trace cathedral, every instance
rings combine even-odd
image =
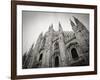
[[[55,67],[59,67],[76,66],[88,66],[89,64],[89,32],[86,27],[82,24],[83,23],[79,21],[78,18],[74,17],[73,16],[74,20],[74,23],[71,19],[70,21],[70,25],[71,23],[72,29],[74,31],[63,31],[62,26],[59,21],[58,25],[59,23],[59,30],[57,31],[56,32],[53,28],[53,23],[51,26],[50,25],[48,30],[43,36],[43,33],[40,34],[37,40],[35,46],[33,43],[32,45],[28,52],[25,53],[22,57],[22,67],[23,69],[36,68],[44,68]]]

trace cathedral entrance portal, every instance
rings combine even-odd
[[[55,67],[59,67],[59,57],[57,55],[55,58]]]

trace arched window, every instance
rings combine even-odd
[[[43,59],[42,58],[43,54],[40,54],[39,61]]]
[[[59,49],[59,45],[57,41],[54,45],[55,49]]]
[[[57,55],[55,58],[55,67],[59,67],[59,57]]]
[[[77,53],[77,50],[74,48],[73,47],[71,51],[72,57],[74,60],[77,60],[79,57]]]

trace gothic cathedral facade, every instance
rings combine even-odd
[[[43,33],[40,34],[35,45],[33,44],[29,51],[23,55],[23,59],[22,62],[23,68],[42,68],[55,67],[59,67],[76,66],[85,66],[89,65],[89,32],[85,26],[75,17],[74,18],[75,23],[71,20],[70,19],[70,23],[72,27],[72,30],[74,31],[63,31],[62,27],[59,21],[59,30],[57,31],[56,32],[53,28],[53,23],[51,26],[50,25],[48,30],[43,36]]]

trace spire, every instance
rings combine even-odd
[[[73,17],[75,22],[77,26],[85,26],[75,17]]]
[[[85,26],[75,17],[73,17],[75,21],[76,25],[80,31],[81,30],[86,29],[87,30]]]
[[[84,29],[88,31],[86,27],[75,17],[73,16],[75,23],[70,19],[70,21],[72,28],[75,32],[80,31],[82,31]]]
[[[70,22],[72,27],[75,26],[75,25],[71,19],[70,18]]]
[[[53,26],[53,25],[52,23],[49,27],[49,31],[54,31]]]
[[[59,21],[59,31],[63,31],[62,27]]]
[[[70,19],[70,23],[72,27],[73,31],[77,32],[75,31],[77,31],[77,27],[74,22]]]
[[[80,23],[80,22],[77,18],[73,16],[74,19],[76,24]]]
[[[51,30],[53,30],[53,24],[51,24]]]

